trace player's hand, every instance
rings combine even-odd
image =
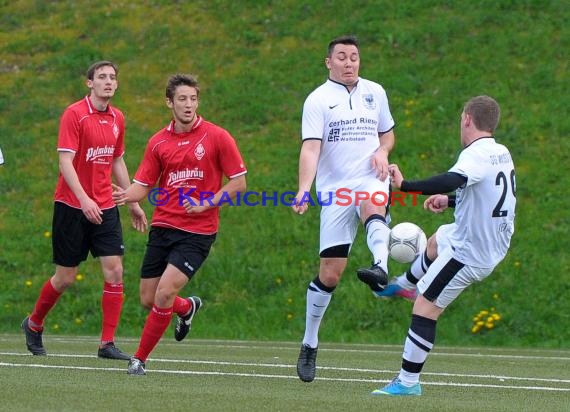
[[[124,205],[127,201],[127,199],[126,190],[119,186],[113,183],[112,182],[112,187],[113,191],[112,194],[112,198],[116,205],[120,206]]]
[[[88,197],[84,197],[86,198],[80,200],[81,209],[88,221],[94,224],[102,224],[102,219],[103,211],[99,207],[95,201]]]
[[[372,168],[376,171],[376,176],[380,181],[385,181],[389,174],[388,153],[384,150],[379,149],[373,154],[371,161]]]
[[[424,209],[428,210],[434,213],[441,213],[448,208],[448,195],[436,194],[438,195],[433,195],[428,198],[424,201]]]
[[[131,221],[133,228],[140,232],[145,232],[147,228],[148,224],[146,216],[144,211],[138,203],[129,203],[129,210],[131,217]]]
[[[389,165],[389,172],[391,179],[391,183],[394,188],[399,189],[400,189],[404,178],[397,164],[393,164]]]
[[[183,206],[188,214],[192,214],[201,213],[214,206],[205,205],[202,205],[199,199],[193,198],[192,202],[185,198],[183,201]]]
[[[304,200],[306,197],[307,192],[303,191],[299,191],[295,197],[294,202],[291,206],[294,212],[300,215],[304,214],[308,209],[309,203],[308,201]]]

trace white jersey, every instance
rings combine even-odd
[[[503,145],[497,143],[493,137],[475,140],[462,151],[456,163],[449,171],[460,174],[468,178],[466,184],[456,191],[455,224],[450,237],[454,258],[467,265],[483,268],[494,267],[506,256],[514,230],[515,209],[516,201],[515,194],[516,190],[514,165],[509,150]]]
[[[333,192],[342,188],[351,188],[359,184],[363,178],[375,174],[371,164],[371,157],[379,146],[378,134],[390,131],[394,126],[394,121],[391,115],[385,90],[378,84],[360,77],[357,84],[350,93],[345,86],[329,79],[310,94],[304,103],[302,119],[302,139],[321,139],[321,150],[317,169],[316,188],[319,192]]]

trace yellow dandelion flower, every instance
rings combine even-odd
[[[293,319],[293,315],[290,313],[288,313],[287,316],[287,320],[291,320]]]
[[[420,159],[423,160],[427,159],[427,155],[425,153],[421,153],[423,154],[420,154]]]
[[[477,326],[473,326],[471,330],[472,333],[474,334],[478,332],[479,331],[479,327]]]
[[[515,261],[514,264],[515,267],[518,267],[522,264],[518,261]]]
[[[487,317],[486,321],[487,323],[492,322],[494,322],[494,318],[492,316],[488,316],[490,317]]]
[[[25,286],[27,287],[31,287],[33,283],[32,282],[31,280],[26,280],[25,282]]]
[[[494,295],[493,293],[493,299],[497,300],[498,298],[499,300],[499,296],[496,292]]]
[[[485,325],[486,328],[489,329],[493,329],[494,327],[494,323],[490,322],[487,322]]]
[[[282,279],[279,277],[277,278],[276,279],[276,283],[280,285],[282,283]]]
[[[52,328],[54,330],[59,330],[60,326],[58,324],[54,324]]]
[[[76,325],[78,325],[82,324],[82,319],[78,318],[74,318],[76,319],[74,321]]]
[[[482,327],[483,326],[485,322],[481,321],[477,321],[479,322],[476,322],[476,326]]]
[[[84,278],[83,274],[78,273],[75,278],[76,278],[76,281],[80,281],[84,280]]]
[[[292,304],[293,301],[292,298],[288,298],[287,300],[287,304]]]
[[[49,231],[45,231],[44,233],[44,237],[48,238],[51,237],[51,232]]]
[[[501,318],[500,314],[496,313],[495,312],[492,316],[494,320],[499,321],[497,320],[501,320]]]
[[[479,312],[480,317],[481,316],[485,316],[489,314],[489,311],[485,310],[483,310]]]

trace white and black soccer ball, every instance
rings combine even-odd
[[[389,253],[392,258],[398,262],[403,263],[409,263],[413,261],[419,253],[423,253],[427,245],[427,239],[423,230],[416,224],[409,222],[404,222],[396,225],[391,229],[388,246]]]

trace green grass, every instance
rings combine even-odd
[[[288,342],[209,340],[188,340],[177,344],[169,335],[160,343],[147,363],[147,376],[126,376],[126,361],[99,360],[95,355],[97,338],[82,336],[45,336],[45,342],[50,354],[46,357],[35,357],[25,353],[23,335],[1,334],[0,384],[3,389],[3,409],[12,411],[141,410],[262,411],[356,411],[381,409],[385,411],[417,410],[460,411],[566,411],[570,389],[570,374],[566,366],[570,360],[570,352],[566,350],[501,349],[440,347],[430,355],[422,377],[423,396],[416,398],[399,398],[371,397],[370,391],[392,379],[399,369],[401,351],[400,346],[349,344],[323,344],[319,350],[317,379],[309,385],[298,380],[295,369],[300,344]],[[134,351],[137,341],[129,339],[120,341],[122,349]],[[204,328],[205,323],[198,323],[196,329]]]
[[[484,93],[494,96],[503,108],[497,138],[510,147],[517,167],[518,201],[516,231],[509,255],[488,280],[469,289],[443,316],[438,325],[438,345],[568,347],[570,332],[567,298],[570,288],[569,227],[566,192],[569,182],[565,169],[570,155],[570,99],[568,61],[570,12],[565,1],[512,0],[494,1],[327,1],[199,0],[191,2],[148,1],[118,2],[0,0],[0,143],[7,163],[0,168],[0,332],[13,332],[30,310],[45,279],[52,273],[50,237],[53,190],[57,176],[56,142],[58,119],[65,106],[86,94],[82,75],[92,60],[105,58],[118,62],[120,86],[115,102],[125,112],[127,123],[127,165],[134,174],[147,139],[170,119],[163,97],[167,76],[178,71],[196,73],[202,82],[201,114],[226,128],[236,137],[248,167],[248,188],[255,191],[296,190],[301,108],[305,96],[327,77],[323,62],[327,41],[340,34],[355,33],[362,42],[362,76],[381,82],[387,90],[396,124],[397,145],[391,156],[409,178],[423,177],[449,169],[459,151],[458,118],[463,103],[471,96]],[[183,293],[203,296],[209,328],[200,332],[200,338],[300,340],[304,326],[306,285],[318,270],[318,209],[300,217],[284,207],[235,207],[222,210],[222,228],[209,260]],[[409,324],[409,303],[375,301],[353,275],[356,268],[369,264],[370,256],[360,232],[345,275],[326,316],[320,336],[322,342],[399,344]],[[99,333],[99,301],[102,281],[98,262],[91,260],[80,266],[84,277],[62,299],[45,324],[50,333],[93,335]],[[137,337],[145,314],[138,306],[138,275],[146,237],[127,229],[125,267],[126,302],[119,333]],[[438,225],[452,220],[450,213],[435,217],[418,207],[394,207],[393,222],[414,221],[431,234]],[[503,316],[496,328],[483,334],[471,335],[472,318],[481,310],[493,307]],[[405,268],[393,263],[392,274]]]

